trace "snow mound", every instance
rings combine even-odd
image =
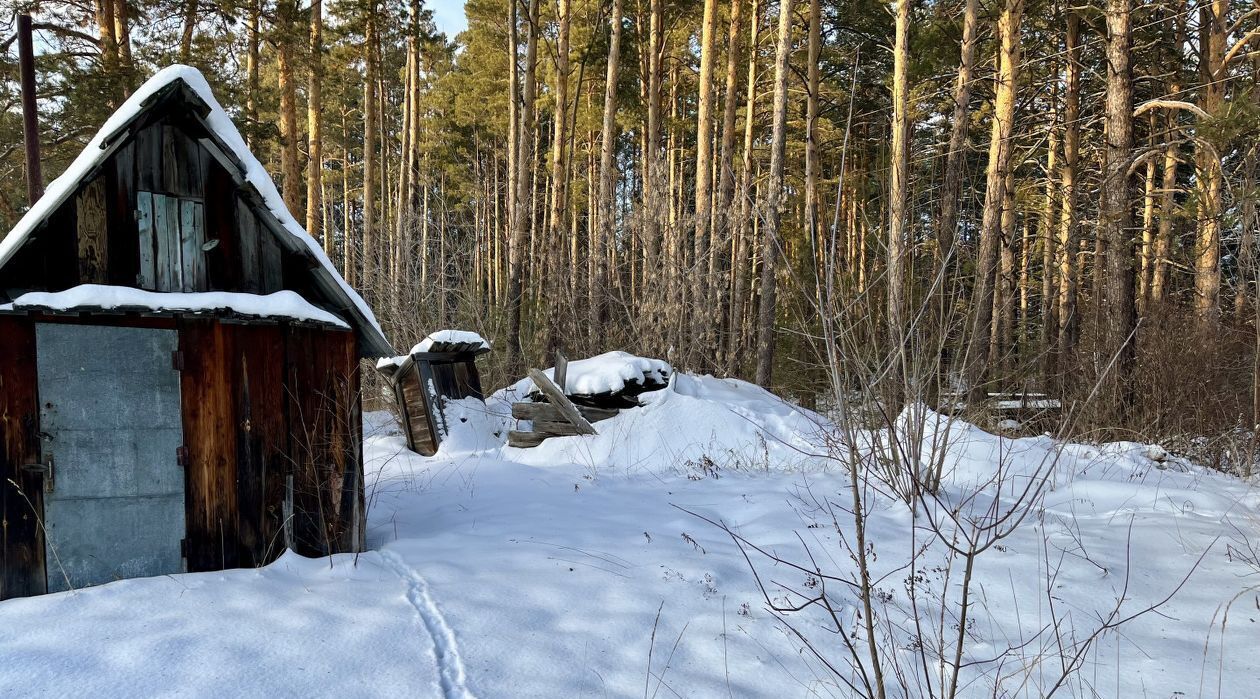
[[[439,446],[438,457],[494,452],[504,445],[507,433],[511,428],[510,414],[504,414],[491,409],[483,400],[471,398],[447,399],[442,411],[448,431]]]
[[[210,314],[225,312],[260,318],[273,318],[322,323],[348,329],[349,325],[339,317],[315,306],[295,292],[286,290],[267,295],[227,292],[173,293],[149,291],[127,287],[87,284],[59,292],[32,292],[21,295],[11,303],[0,305],[0,311],[33,310],[73,311],[78,309],[203,313]]]
[[[565,392],[570,395],[595,395],[622,392],[628,383],[651,384],[665,384],[673,372],[673,368],[663,360],[641,357],[621,351],[611,351],[600,355],[568,363]],[[555,367],[543,371],[548,378],[555,380]]]
[[[432,333],[412,348],[411,354],[427,352],[436,344],[472,344],[487,350],[491,349],[491,344],[476,332],[448,329]]]
[[[641,407],[624,409],[615,417],[594,423],[596,436],[552,437],[536,447],[527,449],[504,447],[504,456],[513,461],[536,465],[579,464],[594,468],[615,467],[690,468],[699,464],[737,470],[794,469],[825,464],[823,433],[831,427],[824,417],[792,404],[755,385],[734,379],[676,373],[666,388],[640,395]],[[511,423],[510,404],[525,395],[532,383],[525,381],[495,394],[486,402],[490,412]],[[584,382],[574,391],[570,380],[571,392],[583,392],[592,385]]]
[[[933,463],[940,450],[944,448],[943,479],[945,486],[960,492],[995,490],[999,483],[1007,500],[1018,495],[1028,484],[1044,478],[1047,483],[1039,505],[1047,514],[1071,519],[1104,518],[1140,513],[1170,514],[1219,520],[1242,513],[1252,514],[1260,505],[1260,494],[1241,481],[1225,478],[1207,469],[1173,457],[1158,446],[1124,441],[1097,445],[1064,442],[1045,435],[1021,439],[991,434],[969,423],[917,406],[908,407],[898,419],[898,436],[909,454],[915,451],[908,441],[916,411],[922,411],[923,436],[919,448],[922,464]],[[1208,490],[1201,486],[1206,477],[1220,482]]]

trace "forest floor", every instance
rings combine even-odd
[[[289,553],[266,568],[123,581],[77,592],[0,603],[0,696],[297,695],[461,697],[674,696],[854,696],[800,640],[806,637],[833,667],[849,671],[845,647],[817,606],[782,617],[770,611],[749,566],[750,560],[775,603],[796,603],[820,585],[818,578],[740,547],[723,529],[695,515],[726,523],[749,543],[810,568],[806,546],[825,574],[854,577],[848,469],[820,455],[832,429],[827,421],[742,382],[680,375],[645,405],[598,424],[599,437],[555,438],[530,451],[504,447],[507,396],[460,404],[451,411],[453,432],[437,457],[411,454],[387,413],[369,413],[365,449],[369,479],[369,553],[310,561]],[[1260,571],[1253,556],[1260,545],[1260,487],[1136,444],[1064,445],[1046,437],[1004,439],[959,422],[951,424],[941,502],[997,502],[1053,467],[1047,491],[1009,537],[977,558],[966,635],[961,696],[1025,696],[1040,696],[1056,682],[1062,655],[1080,652],[1081,667],[1059,690],[1063,696],[1165,697],[1249,697],[1260,674]],[[904,680],[918,696],[940,686],[940,667],[922,668],[913,649],[957,633],[961,567],[909,507],[872,486],[867,491],[867,533],[890,684]],[[834,580],[826,590],[849,631],[856,622],[857,597]],[[1081,645],[1118,605],[1123,619],[1171,596],[1163,605]],[[988,483],[1000,463],[1004,484]]]

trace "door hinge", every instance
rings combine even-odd
[[[177,448],[177,462],[178,466],[185,469],[189,467],[189,449],[185,446],[181,446]]]
[[[172,369],[176,371],[183,372],[185,369],[185,358],[183,352],[178,350],[171,353],[171,361]]]
[[[189,543],[187,538],[185,538],[180,540],[180,552],[182,558],[187,559],[189,552]]]

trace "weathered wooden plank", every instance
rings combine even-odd
[[[567,393],[567,359],[561,351],[556,351],[556,362],[553,373],[554,377],[554,382],[561,391]]]
[[[285,393],[287,398],[293,483],[293,533],[297,552],[309,556],[352,550],[361,531],[362,491],[361,432],[359,413],[357,342],[353,333],[324,331],[288,326],[286,341]]]
[[[205,243],[203,205],[199,202],[186,199],[180,201],[180,238],[182,269],[183,292],[198,292],[206,290],[206,274],[205,253],[202,248]]]
[[[240,199],[235,199],[235,215],[241,271],[241,291],[248,293],[258,293],[262,288],[259,231],[257,218]]]
[[[538,446],[550,436],[534,432],[526,432],[513,430],[509,432],[508,439],[508,445],[517,448],[530,448]]]
[[[517,419],[526,420],[561,420],[565,419],[559,409],[548,403],[538,403],[524,402],[512,404],[512,416]],[[620,410],[576,405],[577,410],[591,423],[611,418],[618,414]]]
[[[285,331],[281,326],[234,326],[234,383],[237,387],[235,425],[237,436],[236,474],[238,489],[238,516],[239,557],[242,565],[265,565],[275,559],[283,550],[283,511],[289,444],[283,388]]]
[[[156,289],[155,246],[155,223],[154,218],[153,195],[146,191],[139,191],[136,196],[137,206],[136,213],[139,232],[139,257],[140,261],[137,284],[141,289],[152,290]]]
[[[4,523],[0,542],[0,600],[42,594],[46,591],[44,537],[39,522],[43,515],[42,477],[22,468],[22,464],[35,463],[40,459],[35,333],[33,324],[28,318],[0,317],[0,375],[0,522]]]
[[[162,178],[164,189],[167,193],[179,196],[187,196],[191,194],[189,183],[189,174],[191,166],[187,159],[187,151],[182,142],[183,136],[177,127],[167,124],[162,126],[162,155],[163,163]]]
[[[139,272],[139,240],[137,227],[135,193],[134,144],[128,143],[119,149],[113,157],[113,167],[106,169],[108,206],[108,283],[129,286],[137,283]]]
[[[233,337],[230,327],[211,320],[187,320],[180,325],[180,349],[184,357],[184,369],[181,373],[184,439],[188,454],[186,489],[187,507],[188,568],[190,572],[214,570],[238,566],[237,528],[238,494],[236,479],[237,440],[235,404],[234,398],[236,386],[232,369]]]
[[[135,147],[136,185],[138,190],[153,192],[165,192],[162,175],[162,136],[163,128],[159,123],[143,129],[137,133],[134,141]]]
[[[416,362],[415,366],[418,374],[420,391],[423,394],[431,428],[431,432],[435,444],[440,444],[441,440],[448,432],[444,414],[442,409],[441,394],[436,383],[440,380],[435,374],[433,365],[426,362]]]
[[[185,180],[186,191],[183,195],[200,198],[205,196],[208,163],[210,156],[196,139],[190,138],[182,129],[177,129],[178,137],[177,141],[178,147],[182,149],[181,159],[185,170]]]
[[[85,185],[76,197],[76,220],[79,267],[79,279],[81,283],[108,283],[108,223],[105,181],[105,177],[98,177]]]
[[[430,418],[428,405],[417,365],[413,363],[405,374],[399,377],[398,385],[404,401],[409,448],[423,455],[432,456],[436,451],[438,441]]]
[[[579,428],[566,420],[552,421],[554,420],[534,420],[532,423],[532,429],[536,432],[553,436],[578,436],[582,434]]]
[[[257,225],[258,232],[260,256],[260,278],[262,287],[260,292],[269,294],[283,289],[283,262],[281,250],[273,232],[260,224]]]
[[[528,370],[528,375],[553,405],[559,409],[566,419],[577,427],[581,434],[597,434],[596,431],[558,387],[538,369],[532,368]]]
[[[158,291],[171,292],[183,291],[182,256],[180,237],[180,208],[178,198],[153,193],[154,225],[156,245],[155,251],[156,286]]]

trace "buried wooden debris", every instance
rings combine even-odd
[[[536,386],[541,390],[548,400],[561,414],[565,419],[576,427],[579,434],[596,434],[595,430],[591,425],[581,414],[560,388],[537,369],[530,369],[528,374]]]
[[[673,369],[663,362],[636,357],[622,352],[614,352],[573,363],[575,376],[570,377],[570,364],[562,353],[557,353],[553,380],[539,369],[529,369],[528,374],[534,385],[525,400],[512,404],[512,417],[530,423],[530,431],[518,430],[509,432],[508,446],[523,448],[535,447],[550,437],[594,435],[598,433],[591,424],[617,416],[622,409],[639,407],[640,403],[637,396],[644,392],[664,388]],[[598,373],[601,380],[592,381],[592,373]]]
[[[563,390],[538,369],[530,369],[528,375],[547,399],[548,403],[518,403],[513,405],[513,415],[519,419],[527,419],[531,421],[533,432],[509,431],[508,445],[520,448],[535,447],[550,436],[573,436],[597,434],[596,430],[578,408],[564,394]],[[528,418],[519,417],[528,414]]]
[[[512,416],[519,420],[549,420],[554,421],[564,419],[559,409],[548,403],[523,402],[512,404]],[[589,422],[593,423],[613,417],[619,413],[618,409],[576,405],[577,409]]]

